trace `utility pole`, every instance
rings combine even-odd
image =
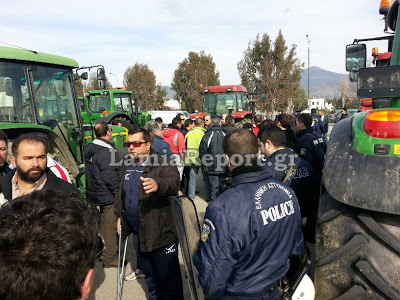
[[[119,87],[118,79],[117,75],[113,74],[115,73],[109,72],[109,74],[114,75],[116,78],[117,82],[117,86],[115,87]]]
[[[310,41],[309,36],[307,33],[306,36],[308,44],[308,79],[307,84],[308,82],[307,87],[307,96],[309,100],[310,98],[310,46],[309,48]]]

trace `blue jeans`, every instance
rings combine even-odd
[[[189,179],[188,186],[188,194],[189,198],[193,199],[195,198],[196,182],[197,178],[197,174],[199,170],[199,167],[190,167]]]
[[[208,178],[210,185],[211,195],[211,199],[214,200],[219,196],[220,192],[220,176],[216,175],[210,175],[209,173]]]

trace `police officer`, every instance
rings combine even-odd
[[[321,183],[322,171],[324,164],[324,155],[325,155],[327,146],[320,135],[314,132],[312,126],[312,119],[311,114],[303,113],[298,116],[296,122],[297,136],[300,147],[300,156],[309,163],[312,167],[314,171],[316,182],[320,184]]]
[[[321,117],[317,116],[317,111],[314,107],[313,109],[311,109],[312,122],[312,126],[314,130],[314,132],[322,136],[326,133],[325,129],[324,124],[320,118]]]
[[[223,141],[223,149],[228,158],[228,167],[232,173],[232,185],[207,207],[198,248],[193,259],[195,268],[198,273],[198,282],[203,289],[207,299],[281,299],[281,294],[277,286],[280,279],[286,274],[290,265],[289,258],[292,254],[297,255],[302,255],[304,251],[303,238],[300,226],[301,219],[299,206],[295,194],[291,188],[272,178],[269,172],[257,164],[258,142],[254,134],[248,130],[235,130],[228,133]]]
[[[314,188],[314,173],[310,164],[298,156],[298,154],[291,149],[285,146],[285,142],[286,138],[285,131],[276,126],[269,126],[260,130],[258,137],[259,146],[262,152],[267,158],[265,164],[265,168],[271,173],[273,178],[285,183],[293,189],[298,199],[304,226],[303,230],[305,241],[314,242],[315,238],[315,224],[317,213],[319,189]]]

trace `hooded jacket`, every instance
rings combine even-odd
[[[178,130],[174,128],[168,128],[170,129],[164,131],[163,136],[164,141],[166,141],[170,147],[173,154],[177,154],[181,155],[182,160],[184,160],[184,152],[186,147],[185,146],[184,137],[182,133]]]
[[[112,161],[116,162],[120,161],[118,153],[115,149],[114,144],[102,138],[99,138],[94,140],[91,144],[89,144],[85,152],[86,182],[86,195],[91,204],[102,206],[100,205],[108,205],[114,203],[115,194],[115,190],[118,183],[120,168],[117,164],[113,165]]]

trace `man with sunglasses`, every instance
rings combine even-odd
[[[94,277],[94,268],[96,256],[104,248],[98,236],[99,220],[97,211],[88,207],[77,194],[65,194],[48,190],[35,192],[17,198],[1,206],[0,211],[0,270],[1,274],[0,299],[28,299],[32,300],[51,299],[88,299]]]
[[[123,217],[124,225],[128,225],[133,232],[133,240],[139,266],[145,275],[148,291],[149,299],[153,300],[160,299],[183,299],[182,281],[178,257],[178,245],[176,229],[168,197],[177,195],[180,187],[179,173],[177,167],[164,160],[165,156],[158,155],[151,149],[150,134],[145,129],[137,127],[129,130],[127,142],[128,152],[133,159],[131,165],[123,167],[117,189],[115,201],[116,207],[115,211],[118,217],[118,231],[120,227],[121,217]]]
[[[116,228],[117,219],[114,210],[114,205],[115,191],[120,173],[120,167],[115,164],[114,165],[110,162],[120,160],[113,143],[111,143],[112,135],[110,128],[104,121],[95,125],[95,130],[96,138],[87,148],[85,152],[86,180],[86,191],[87,197],[90,203],[99,207],[101,215],[101,223],[100,234],[104,237],[106,245],[106,249],[100,259],[103,263],[103,267],[118,267],[118,261],[117,257],[118,247],[118,242]]]

